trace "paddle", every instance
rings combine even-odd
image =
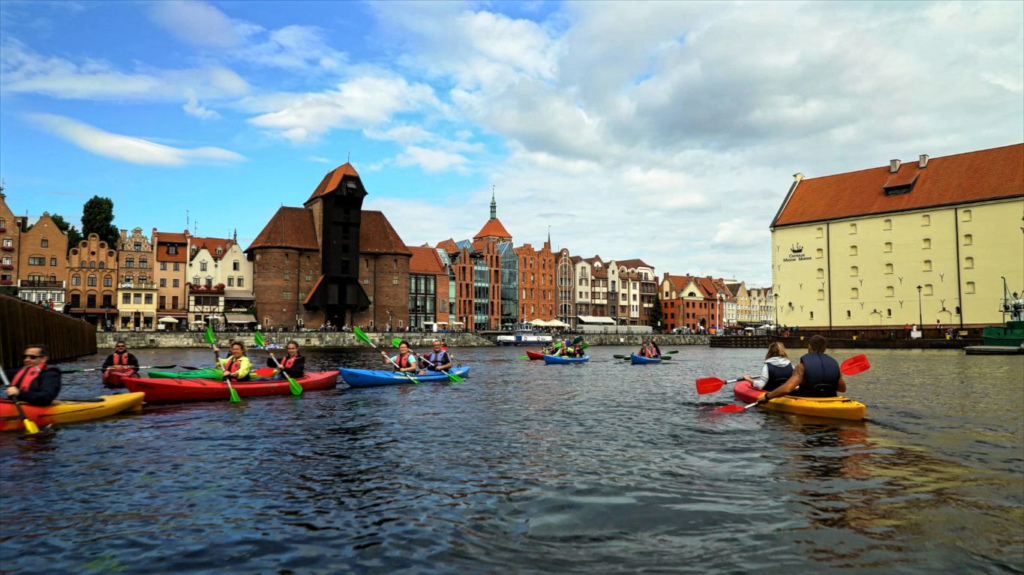
[[[237,392],[232,386],[229,378],[223,378],[223,380],[227,385],[229,389],[229,393],[230,401],[236,403],[241,401]],[[215,357],[217,356],[214,333],[213,332],[212,326],[207,326],[205,334],[205,338],[211,345],[215,352]],[[217,365],[220,366],[220,360],[218,356],[217,361]]]
[[[455,374],[450,373],[445,370],[438,370],[447,376],[451,382],[458,383],[464,382],[465,379]],[[437,368],[436,364],[432,363],[420,354],[409,352],[411,353],[428,364]],[[397,348],[400,346],[402,339],[397,337],[392,339],[392,345]]]
[[[27,434],[31,435],[38,434],[40,430],[37,424],[29,419],[25,414],[21,406],[21,402],[16,400],[12,400],[22,420]],[[0,377],[2,377],[4,388],[11,387],[11,385],[2,366],[0,366]]]
[[[353,330],[354,335],[360,340],[371,345],[375,350],[379,349],[362,330],[362,329],[354,325]],[[408,373],[400,371],[399,365],[385,355],[385,356],[392,365],[397,369],[399,369],[398,373],[402,374],[412,381],[415,384],[421,384],[420,381]]]
[[[850,376],[858,374],[870,369],[870,364],[867,357],[863,353],[844,360],[840,366],[840,371],[845,375]],[[696,380],[697,391],[699,395],[714,393],[718,391],[727,384],[737,382],[742,378],[725,381],[718,378],[709,377]]]
[[[101,367],[99,368],[91,368],[71,370],[59,370],[61,374],[69,374],[87,372],[101,371],[105,369]],[[178,366],[175,364],[168,365],[140,366],[136,370],[151,369],[156,369],[160,370],[167,369],[171,369]]]
[[[296,396],[300,396],[303,390],[300,384],[289,375],[282,367],[279,361],[273,355],[268,353],[268,354],[277,366],[281,373],[285,376],[289,383],[289,387],[292,394]],[[255,344],[262,347],[266,345],[265,341],[260,331],[255,331]]]

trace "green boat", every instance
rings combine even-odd
[[[163,378],[186,379],[207,379],[220,380],[223,374],[222,370],[211,368],[198,370],[173,372],[171,371],[148,371],[149,378]]]
[[[1000,307],[1005,319],[1005,314],[1010,314],[1011,318],[1004,326],[993,326],[984,328],[982,334],[984,345],[989,346],[1021,347],[1024,343],[1024,298],[1017,293],[1010,293],[1007,287],[1005,278],[1003,278],[1004,288],[1004,296]]]

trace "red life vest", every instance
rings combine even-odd
[[[12,386],[17,387],[20,391],[24,392],[29,390],[32,384],[37,379],[40,372],[45,369],[45,365],[42,364],[38,366],[20,368],[13,380]]]
[[[284,360],[279,362],[280,367],[287,369],[292,367],[299,357],[297,356],[293,357],[288,357],[284,358]]]
[[[404,355],[400,354],[396,357],[395,362],[399,369],[406,368],[410,366],[409,358],[409,354]]]
[[[241,367],[240,361],[235,359],[231,359],[226,362],[225,366],[224,371],[230,373],[237,371]],[[230,378],[233,379],[237,379],[237,375],[231,375]]]
[[[112,354],[113,361],[113,365],[128,365],[128,356],[127,352],[121,354],[115,353]]]

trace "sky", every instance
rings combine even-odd
[[[617,2],[20,2],[0,2],[0,172],[12,210],[35,218],[46,210],[77,222],[86,199],[99,194],[115,201],[115,226],[180,232],[190,221],[202,236],[226,236],[237,228],[239,242],[246,247],[280,206],[301,206],[327,172],[351,159],[369,193],[363,208],[382,210],[408,246],[471,238],[486,222],[493,189],[500,218],[518,244],[541,245],[550,232],[554,246],[584,257],[641,258],[661,273],[711,275],[770,285],[770,224],[798,171],[808,178],[886,165],[891,158],[909,161],[1024,142],[1024,2],[743,3]]]

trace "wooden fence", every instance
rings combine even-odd
[[[51,361],[57,362],[97,353],[96,327],[82,320],[76,319],[11,296],[0,294],[0,361],[4,367],[10,368],[22,365],[22,354],[27,346],[34,343],[40,343],[48,346]]]

